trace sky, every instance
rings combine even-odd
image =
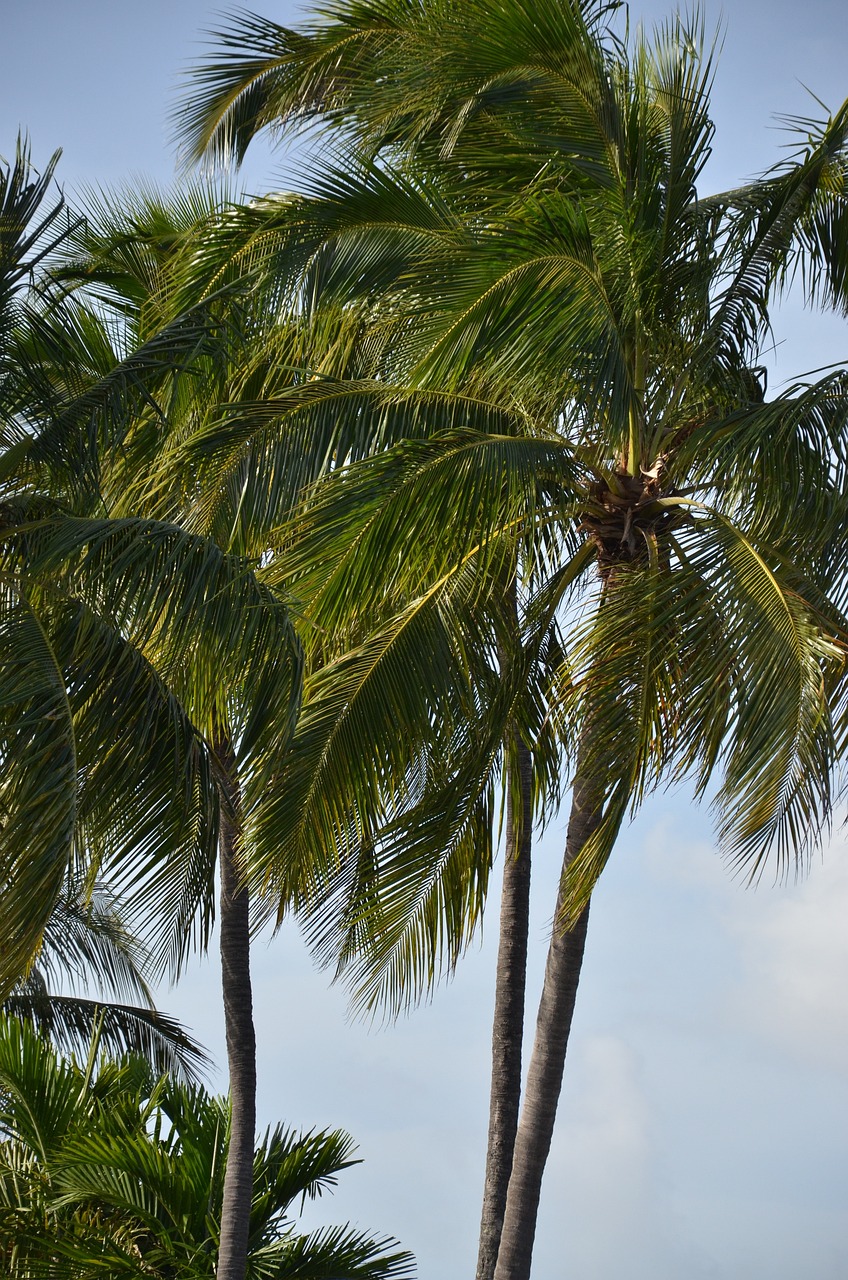
[[[841,822],[803,881],[748,888],[732,878],[715,851],[708,812],[679,792],[654,798],[625,833],[596,893],[555,1139],[542,1200],[534,1280],[844,1280],[848,1270],[848,838]],[[394,1026],[373,1028],[348,1019],[344,994],[316,971],[293,925],[255,947],[260,1122],[349,1129],[359,1143],[362,1165],[343,1175],[336,1193],[305,1212],[307,1225],[347,1221],[396,1236],[417,1254],[421,1280],[455,1280],[473,1275],[484,1158],[497,907],[492,899],[482,938],[431,1002]],[[29,130],[36,164],[63,147],[59,176],[69,194],[87,185],[110,185],[142,175],[169,183],[175,162],[168,117],[182,72],[203,52],[203,31],[219,22],[215,7],[196,0],[4,0],[4,62],[0,83],[0,155],[10,155],[19,125]],[[835,109],[848,94],[848,33],[843,0],[728,0],[723,11],[724,44],[713,93],[717,134],[703,189],[724,190],[776,162],[782,141],[774,116],[821,114],[808,89]],[[844,321],[812,314],[791,299],[778,317],[770,385],[848,356]],[[162,993],[162,1006],[180,1016],[224,1062],[216,958],[196,963],[176,990]],[[528,1028],[540,985],[566,815],[537,845]],[[251,192],[279,187],[279,160],[260,146],[245,169],[244,183]],[[300,12],[293,4],[253,1],[253,8],[286,23]],[[661,18],[670,8],[654,1],[631,7],[632,21]],[[710,32],[723,16],[717,3],[704,7]]]

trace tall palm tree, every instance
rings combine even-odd
[[[838,723],[842,586],[835,515],[844,506],[845,382],[842,373],[766,402],[757,369],[774,293],[800,267],[813,294],[844,307],[846,109],[801,131],[810,137],[793,161],[740,191],[703,199],[696,186],[713,138],[708,111],[711,59],[700,56],[698,24],[672,23],[628,52],[599,31],[603,6],[406,4],[378,0],[334,11],[295,32],[254,17],[234,21],[222,37],[224,51],[201,68],[183,120],[192,148],[239,157],[258,128],[313,122],[352,138],[366,158],[357,170],[330,171],[312,185],[317,197],[255,211],[244,238],[284,283],[307,275],[335,300],[366,296],[405,316],[398,365],[406,386],[485,392],[487,400],[520,405],[542,438],[561,440],[564,457],[583,477],[556,518],[570,523],[573,577],[598,572],[582,622],[575,613],[563,725],[572,758],[573,802],[562,888],[550,957],[524,1111],[514,1156],[503,1241],[499,1243],[496,1207],[481,1244],[481,1275],[527,1275],[539,1184],[550,1137],[583,947],[589,894],[629,807],[668,773],[694,773],[701,792],[720,767],[719,828],[730,854],[758,869],[770,848],[789,864],[828,815],[830,765],[842,742]]]
[[[486,18],[491,45],[482,40],[471,9],[434,4],[413,11],[406,5],[380,1],[351,10],[338,5],[330,21],[312,20],[304,30],[290,31],[254,15],[239,15],[220,37],[224,56],[214,55],[197,73],[180,122],[192,154],[239,160],[257,130],[269,124],[342,123],[369,152],[403,153],[411,140],[419,152],[432,134],[449,133],[448,115],[469,81],[469,31],[474,31],[474,72],[482,78],[512,45]],[[461,825],[422,844],[419,827],[416,859],[407,857],[396,886],[383,881],[383,894],[410,905],[413,921],[393,927],[383,919],[380,951],[358,965],[368,931],[356,931],[357,912],[350,908],[345,953],[354,963],[367,1001],[375,999],[374,975],[386,977],[377,990],[392,1006],[404,1002],[439,972],[431,953],[444,943],[449,962],[454,964],[478,918],[488,876],[491,829],[478,820],[473,833],[476,849],[458,860],[456,854],[472,833]],[[531,792],[554,774],[549,753],[544,761],[536,735],[536,784],[531,784],[529,750],[513,729],[505,733],[507,814],[500,965],[493,1039],[493,1082],[485,1216],[495,1228],[502,1211],[519,1103],[529,887]],[[550,43],[544,30],[535,42],[534,57],[556,63],[565,28],[577,68],[584,59],[592,66],[606,6],[589,6],[589,29],[564,6],[535,6],[519,37],[551,18],[556,38]],[[450,422],[489,421],[496,430],[524,430],[522,406],[512,415],[478,388],[457,399]],[[364,216],[390,231],[405,193],[376,186]],[[417,433],[446,426],[445,404],[410,404],[406,430]],[[467,911],[450,909],[451,928],[443,931],[433,920],[451,892]],[[363,399],[346,390],[335,402],[336,412],[363,415]],[[485,734],[481,761],[491,777],[502,755]],[[499,175],[515,185],[520,157],[512,146]],[[323,190],[347,191],[347,176],[330,174]],[[438,57],[438,70],[421,75],[421,55]],[[418,867],[431,892],[409,889]],[[262,259],[261,233],[257,219],[257,245],[247,260]],[[390,311],[383,296],[376,307],[383,327]],[[398,377],[398,365],[378,370],[380,379]],[[476,198],[474,189],[464,192],[466,217]],[[496,76],[489,86],[489,97],[498,97]],[[401,225],[400,236],[416,235],[416,229]],[[479,112],[466,112],[465,131]],[[523,163],[530,175],[536,166],[535,158]],[[427,237],[432,229],[426,221],[418,231]],[[419,959],[408,966],[402,958],[410,953]],[[397,321],[398,335],[405,341],[402,319]],[[326,905],[319,894],[318,922]],[[313,278],[320,282],[323,269],[319,264]],[[492,790],[481,784],[478,796]],[[436,136],[439,151],[445,136]]]

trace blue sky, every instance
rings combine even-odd
[[[708,814],[680,794],[655,799],[625,834],[596,895],[559,1120],[543,1202],[534,1275],[540,1280],[707,1280],[844,1280],[848,1270],[844,1207],[848,1200],[848,852],[842,829],[803,883],[746,890],[730,877],[714,851]],[[256,950],[256,1012],[260,1046],[261,1121],[350,1128],[366,1163],[344,1176],[336,1196],[307,1211],[311,1223],[350,1220],[394,1234],[417,1253],[423,1280],[453,1280],[473,1274],[485,1134],[496,911],[493,900],[483,939],[433,1002],[392,1028],[373,1030],[346,1019],[344,996],[315,971],[294,929]],[[0,154],[10,153],[19,124],[29,129],[37,162],[63,146],[59,176],[68,188],[121,181],[141,173],[167,183],[174,172],[167,117],[181,69],[201,52],[202,30],[216,24],[215,7],[197,1],[31,0],[5,6]],[[773,114],[817,114],[804,84],[833,108],[848,94],[848,30],[843,2],[729,0],[714,100],[717,136],[704,187],[722,189],[775,162],[781,141]],[[779,317],[771,384],[848,355],[845,322],[812,315],[790,300]],[[162,1003],[189,1023],[223,1060],[215,957],[195,967]],[[555,823],[539,845],[530,990],[538,992],[564,831]],[[261,147],[245,171],[250,190],[278,186],[274,157]],[[295,5],[253,2],[256,8],[285,22],[293,19]],[[655,3],[632,6],[633,20],[660,18],[668,8]],[[720,19],[718,4],[705,6],[708,30]]]

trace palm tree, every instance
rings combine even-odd
[[[143,349],[188,308],[204,308],[221,330],[221,343],[212,353],[207,342],[184,363],[166,415],[154,424],[143,410],[128,431],[119,460],[102,464],[98,488],[113,518],[155,517],[209,541],[228,557],[239,555],[274,600],[286,549],[275,546],[275,529],[288,517],[302,489],[343,456],[354,457],[373,448],[372,438],[391,439],[391,421],[369,388],[371,422],[338,423],[337,405],[350,394],[332,375],[351,372],[336,317],[322,326],[304,326],[297,315],[270,307],[244,266],[205,269],[205,241],[226,231],[233,211],[218,191],[188,186],[169,199],[152,190],[112,196],[89,209],[56,276],[76,300],[85,295],[128,331],[130,350]],[[228,732],[216,704],[207,728],[195,722],[196,733],[211,754],[220,797],[221,940],[233,1123],[218,1270],[220,1276],[243,1274],[246,1258],[255,1103],[255,1037],[250,1006],[250,897],[241,872],[244,860],[287,860],[289,897],[300,898],[319,875],[312,845],[290,858],[289,822],[306,827],[317,808],[325,825],[346,803],[351,780],[366,812],[386,758],[397,758],[399,777],[413,749],[442,761],[442,720],[416,686],[388,685],[382,677],[391,660],[373,662],[365,697],[359,676],[357,720],[363,746],[378,740],[368,752],[350,753],[339,740],[332,752],[321,751],[320,769],[308,753],[286,768],[287,751],[280,745],[262,791],[245,798],[237,742],[245,755],[246,731]],[[308,684],[297,744],[315,740],[315,722],[327,718],[327,689],[337,702],[341,675],[350,677],[352,664],[322,662],[320,678]],[[467,696],[463,646],[454,660],[439,707]],[[266,663],[266,701],[280,696],[280,653]],[[184,928],[200,898],[183,878],[188,905],[182,917]],[[143,878],[140,911],[149,913],[149,880]],[[333,634],[330,647],[344,655],[346,637]],[[316,390],[313,379],[316,366],[326,382]],[[408,432],[408,414],[393,415]],[[384,633],[373,642],[376,650],[387,641]],[[380,786],[374,807],[386,800]],[[354,775],[365,760],[365,779]],[[166,885],[167,867],[155,881]],[[407,652],[417,635],[406,635]]]
[[[713,138],[708,106],[712,59],[700,56],[698,24],[671,23],[630,51],[598,38],[601,6],[537,5],[406,5],[377,0],[334,12],[296,33],[254,17],[234,21],[223,35],[224,52],[201,69],[183,120],[193,149],[239,157],[259,127],[310,121],[341,130],[377,162],[323,174],[309,199],[253,210],[244,240],[284,285],[299,278],[320,281],[323,301],[363,296],[403,316],[404,343],[392,373],[421,388],[470,393],[523,410],[540,438],[559,442],[563,464],[581,476],[555,517],[571,530],[562,577],[597,581],[573,612],[566,695],[559,707],[572,762],[573,803],[562,886],[550,956],[523,1116],[515,1149],[503,1241],[495,1225],[484,1232],[479,1275],[516,1278],[528,1274],[539,1183],[550,1138],[583,948],[589,895],[628,809],[664,777],[692,774],[701,793],[720,768],[719,830],[729,854],[757,873],[773,847],[782,866],[792,864],[828,817],[830,766],[838,750],[843,588],[835,514],[843,509],[846,383],[842,372],[766,402],[757,367],[769,327],[769,300],[800,266],[811,292],[844,307],[845,108],[825,122],[804,122],[800,155],[756,184],[704,200],[696,187]],[[396,510],[412,511],[430,495],[408,478]]]
[[[3,407],[2,538],[3,846],[0,866],[7,945],[1,958],[4,995],[26,978],[67,874],[81,868],[122,889],[129,920],[148,917],[147,942],[175,973],[194,942],[208,937],[213,919],[215,851],[224,865],[221,917],[232,1037],[235,1109],[222,1233],[225,1243],[235,1231],[246,1248],[254,1131],[248,1004],[244,1000],[248,928],[245,896],[235,878],[240,840],[249,840],[278,752],[291,729],[301,687],[299,648],[284,601],[258,579],[253,564],[167,517],[153,518],[116,500],[157,449],[165,425],[201,369],[221,358],[224,304],[220,292],[166,316],[148,305],[142,327],[111,328],[102,311],[44,285],[26,295],[20,285],[43,252],[26,229],[47,189],[50,174],[33,183],[24,153],[1,178],[7,234],[0,263]],[[81,229],[75,221],[62,230],[63,247]],[[43,235],[59,215],[56,211],[36,231]]]
[[[0,1256],[10,1280],[27,1280],[46,1275],[73,1278],[108,1272],[113,1277],[212,1277],[220,1234],[227,1146],[233,1135],[229,1102],[169,1076],[155,1077],[145,1062],[127,1055],[114,1061],[90,1051],[87,1063],[65,1058],[24,1024],[2,1016],[0,1020]],[[354,1164],[351,1138],[340,1131],[296,1134],[278,1126],[266,1133],[253,1153],[248,1274],[251,1278],[367,1280],[412,1275],[412,1258],[387,1238],[375,1238],[347,1227],[322,1229],[305,1236],[297,1233],[290,1206],[333,1188],[338,1173]]]

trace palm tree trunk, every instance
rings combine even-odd
[[[532,758],[529,749],[519,740],[515,745],[515,757],[507,782],[506,839],[492,1041],[492,1067],[487,1155],[476,1279],[492,1280],[499,1249],[519,1115],[521,1088],[522,1046],[528,940],[532,828]],[[520,809],[516,814],[516,797]]]
[[[220,898],[220,939],[223,995],[231,1109],[231,1123],[224,1181],[217,1274],[218,1280],[245,1280],[253,1186],[253,1164],[256,1118],[256,1046],[252,1010],[250,959],[249,892],[240,884],[237,864],[239,796],[235,775],[235,761],[230,743],[225,743],[215,750],[226,780],[226,802],[222,803],[219,846]]]
[[[550,1148],[585,944],[588,916],[588,905],[574,926],[564,933],[557,926],[564,905],[561,880],[524,1099],[515,1145],[501,1240],[494,1280],[529,1280],[542,1177]],[[562,875],[600,823],[602,813],[600,787],[581,765],[587,754],[582,750],[578,757]]]

